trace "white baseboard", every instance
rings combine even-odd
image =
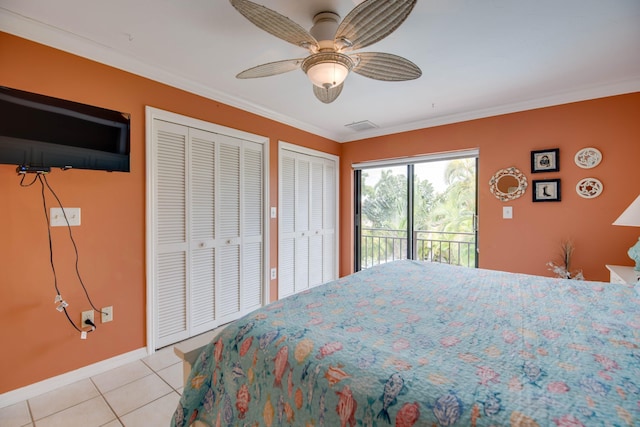
[[[42,381],[1,394],[0,395],[0,408],[5,407],[26,400],[55,389],[105,372],[140,359],[146,357],[148,353],[145,347],[98,362]]]

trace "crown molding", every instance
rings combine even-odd
[[[571,103],[631,93],[640,92],[640,76],[632,80],[612,83],[582,88],[578,90],[530,100],[522,102],[503,105],[456,114],[452,114],[413,122],[393,127],[386,127],[382,130],[378,129],[360,132],[356,135],[350,136],[343,136],[338,142],[350,142],[393,134],[473,120],[508,114]]]

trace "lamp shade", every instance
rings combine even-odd
[[[335,87],[343,83],[354,65],[353,60],[346,55],[334,52],[321,52],[307,57],[302,64],[302,68],[312,83],[316,86],[326,89]]]
[[[626,209],[613,223],[613,225],[624,226],[631,226],[640,227],[640,194]]]
[[[308,69],[307,75],[311,82],[315,85],[322,88],[328,88],[336,86],[344,82],[348,74],[349,70],[342,64],[334,62],[323,62],[315,65]]]

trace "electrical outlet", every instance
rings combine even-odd
[[[95,324],[94,314],[94,310],[89,310],[87,311],[83,311],[81,314],[81,328],[83,328],[88,326],[90,326],[84,322],[88,319]]]
[[[270,278],[271,280],[275,280],[277,277],[277,270],[276,268],[272,268],[270,271]]]
[[[107,307],[103,307],[101,310],[102,314],[101,321],[103,323],[111,322],[113,319],[113,309],[112,305]]]

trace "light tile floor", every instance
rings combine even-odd
[[[181,361],[170,346],[162,349],[147,357],[93,377],[69,385],[4,408],[0,408],[0,427],[54,427],[58,426],[73,427],[111,427],[168,426],[183,389],[183,371]]]

